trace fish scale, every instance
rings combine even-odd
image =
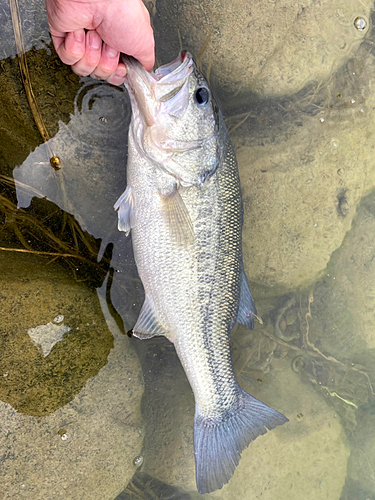
[[[243,391],[235,378],[231,356],[230,332],[236,321],[252,329],[256,311],[243,268],[242,247],[242,200],[236,159],[222,116],[203,76],[198,71],[190,54],[184,52],[174,61],[149,74],[133,58],[123,58],[127,68],[126,86],[131,99],[133,115],[129,131],[129,148],[126,190],[114,206],[119,211],[119,230],[131,231],[135,259],[146,298],[133,332],[140,340],[163,334],[173,342],[195,396],[194,446],[197,489],[202,494],[219,489],[230,480],[243,450],[256,437],[287,421],[286,417]]]

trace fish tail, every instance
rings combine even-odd
[[[218,416],[212,417],[203,416],[196,407],[194,427],[194,446],[196,469],[196,481],[199,494],[209,493],[219,489],[230,480],[240,459],[241,453],[254,439],[272,429],[289,421],[285,416],[245,392],[242,389],[238,399],[231,409],[227,410]]]

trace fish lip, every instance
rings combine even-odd
[[[155,123],[156,115],[162,103],[163,97],[168,94],[171,90],[183,86],[193,71],[194,62],[191,54],[183,50],[175,60],[167,64],[161,66],[154,71],[147,72],[139,62],[133,57],[122,54],[122,59],[127,69],[127,76],[124,83],[129,93],[131,99],[133,111],[133,116],[137,116],[142,115],[147,126],[151,126]],[[167,109],[166,105],[163,109]]]
[[[141,65],[134,57],[123,54],[121,54],[122,60],[126,67],[128,75],[134,72],[139,74],[148,75],[146,78],[148,79],[150,83],[156,82],[163,83],[169,83],[187,76],[191,73],[191,68],[193,64],[193,59],[191,54],[187,51],[181,51],[178,57],[170,63],[162,65],[154,71],[148,72]]]
[[[191,72],[191,68],[193,64],[193,59],[191,54],[186,51],[182,51],[177,58],[173,61],[167,64],[161,66],[154,71],[149,74],[158,82],[161,83],[171,83],[175,80],[179,80],[187,77]]]

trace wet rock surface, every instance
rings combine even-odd
[[[371,351],[375,346],[375,339],[374,335],[375,321],[374,283],[375,277],[374,257],[375,239],[375,197],[373,193],[362,201],[358,209],[351,228],[346,237],[341,248],[334,253],[323,280],[318,282],[314,291],[313,315],[311,325],[312,332],[321,332],[313,339],[318,341],[323,349],[343,358],[354,359],[361,359],[369,362],[371,358]]]
[[[241,385],[254,396],[275,407],[287,416],[291,422],[258,438],[243,452],[241,460],[229,485],[207,497],[223,500],[231,499],[264,498],[272,500],[276,498],[311,499],[339,498],[345,479],[349,450],[341,424],[333,409],[329,408],[322,396],[291,369],[291,359],[272,360],[271,370],[261,369],[254,371],[251,381],[237,372]],[[145,443],[145,459],[143,471],[164,482],[181,487],[192,493],[196,492],[193,441],[194,400],[186,378],[172,351],[168,352],[168,345],[160,341],[158,346],[154,346],[155,362],[152,368],[154,388],[149,387],[147,433]],[[164,361],[160,357],[164,353]]]
[[[221,95],[225,96],[226,105],[234,107],[254,94],[258,97],[290,95],[297,92],[310,83],[324,81],[353,55],[370,28],[370,19],[373,2],[368,0],[359,4],[350,0],[336,1],[325,0],[318,2],[310,0],[300,3],[283,0],[278,2],[258,0],[250,4],[245,0],[228,3],[222,0],[197,2],[186,0],[172,4],[167,0],[157,2],[157,13],[154,22],[158,38],[158,56],[166,63],[179,49],[179,36],[184,48],[191,50],[196,56],[201,57],[205,71],[209,72]],[[363,19],[362,23],[354,24],[357,18]]]
[[[68,403],[107,362],[107,358],[113,346],[113,338],[104,320],[95,290],[91,290],[83,284],[74,282],[64,269],[55,264],[48,264],[50,258],[9,252],[2,252],[0,264],[1,287],[0,298],[1,320],[1,356],[0,399],[14,407],[17,411],[28,415],[41,416],[47,415]],[[57,340],[55,332],[59,325],[63,324],[67,330]],[[38,329],[43,331],[36,340],[35,333]],[[43,346],[48,346],[50,353],[43,352]]]
[[[359,410],[358,415],[358,427],[350,438],[353,450],[348,462],[347,483],[342,496],[342,500],[349,500],[352,498],[364,498],[365,500],[374,498],[375,492],[375,486],[373,472],[373,465],[375,461],[375,444],[374,440],[375,422],[375,411],[374,402],[372,404]]]
[[[183,491],[179,488],[175,487],[153,478],[145,472],[137,472],[127,487],[115,500],[135,500],[136,498],[144,500],[158,499],[173,500],[196,500],[200,498],[199,494],[193,495]],[[142,496],[140,498],[140,491]]]
[[[146,341],[135,341],[135,345],[143,367],[145,380],[145,393],[142,404],[142,411],[146,424],[146,431],[144,449],[144,463],[142,467],[142,471],[159,480],[171,485],[186,488],[186,484],[194,484],[195,478],[194,472],[193,425],[195,406],[193,393],[173,346],[167,339],[154,339]],[[189,489],[195,490],[195,486]]]
[[[0,417],[1,421],[0,444],[2,451],[0,476],[3,499],[46,499],[57,498],[70,499],[85,498],[92,500],[112,499],[123,490],[135,472],[134,458],[141,453],[144,432],[140,407],[143,390],[143,379],[138,359],[126,336],[120,333],[113,319],[109,316],[104,320],[96,291],[74,282],[67,272],[55,264],[46,265],[46,260],[31,255],[21,256],[7,253],[7,260],[2,252],[1,267],[1,308],[2,312],[0,374],[1,390]],[[64,315],[64,322],[72,328],[52,348],[50,353],[44,356],[42,350],[34,345],[27,332],[28,328],[56,319],[57,314]]]
[[[19,14],[19,18],[22,34],[24,50],[27,51],[34,47],[38,49],[43,48],[51,41],[49,31],[46,12],[45,3],[37,0],[20,0],[14,5],[18,5]],[[0,53],[0,60],[9,57],[14,57],[17,53],[15,38],[13,29],[10,2],[6,2],[2,0],[0,3],[0,22],[2,27],[2,31]]]
[[[334,411],[328,408],[322,397],[310,386],[301,381],[300,377],[291,370],[288,359],[278,359],[273,362],[270,374],[263,377],[260,390],[248,383],[243,383],[243,388],[259,398],[274,406],[288,416],[290,422],[278,429],[258,438],[244,451],[239,465],[230,484],[211,496],[223,500],[236,498],[245,500],[251,496],[264,499],[286,498],[295,499],[304,498],[313,500],[329,498],[339,498],[345,481],[348,459],[350,451],[341,425]]]
[[[242,117],[246,122],[236,128],[235,121],[228,120],[237,155],[244,201],[244,219],[243,246],[246,271],[250,281],[266,288],[275,294],[291,290],[313,281],[323,272],[332,254],[341,244],[352,223],[358,204],[375,186],[375,166],[373,154],[374,106],[371,89],[375,78],[375,66],[373,54],[363,45],[360,57],[344,66],[320,92],[315,86],[302,96],[257,108],[253,117],[250,111]]]
[[[1,174],[10,176],[14,167],[21,164],[29,154],[43,141],[28,104],[17,58],[9,58],[1,60],[0,83],[0,100],[1,110],[0,114],[2,126],[0,130],[0,142]],[[70,114],[74,112],[74,97],[81,86],[78,75],[74,74],[68,66],[63,65],[51,46],[47,49],[37,50],[33,49],[26,52],[26,59],[29,72],[29,82],[49,136],[53,137],[59,129],[59,120],[68,122]]]

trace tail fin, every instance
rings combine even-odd
[[[289,420],[283,415],[245,392],[241,390],[241,394],[235,406],[216,417],[205,417],[200,415],[198,407],[196,410],[194,428],[194,443],[196,470],[196,481],[199,494],[209,493],[219,489],[230,480],[240,459],[241,453],[254,439],[279,425],[283,424]]]

